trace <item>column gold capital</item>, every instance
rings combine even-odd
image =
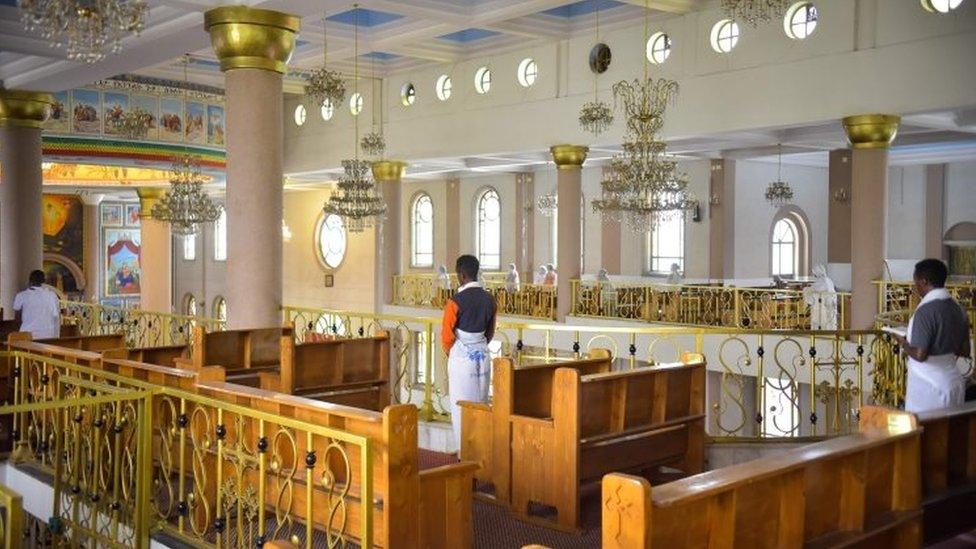
[[[17,90],[0,89],[0,127],[23,127],[40,129],[49,116],[55,101],[53,96],[49,93]]]
[[[580,146],[565,144],[551,146],[550,151],[553,159],[558,169],[578,169],[582,167],[589,149],[585,146]]]
[[[286,13],[243,6],[222,6],[205,12],[205,28],[210,35],[213,49],[219,60],[222,71],[249,68],[285,73],[287,68],[287,63],[294,50],[296,35],[300,28],[300,18]]]
[[[896,115],[876,114],[850,116],[843,118],[842,122],[849,141],[852,148],[859,149],[887,149],[895,137],[902,117]]]
[[[139,187],[136,190],[140,200],[140,216],[143,220],[152,219],[152,207],[165,195],[166,187]]]
[[[406,162],[393,160],[381,160],[373,163],[371,168],[374,179],[378,182],[399,182],[402,178],[408,165]]]

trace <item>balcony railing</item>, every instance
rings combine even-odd
[[[496,299],[499,314],[507,316],[517,316],[545,320],[556,320],[556,287],[551,285],[521,284],[511,288],[504,282],[504,274],[490,273],[485,276],[485,287]],[[458,284],[455,275],[446,280],[440,280],[434,275],[418,274],[394,275],[394,291],[393,304],[405,306],[441,309],[457,290]]]
[[[67,301],[62,303],[65,311],[63,322],[78,325],[80,335],[88,336],[95,335],[125,334],[127,346],[133,348],[184,345],[189,343],[193,327],[198,325],[203,326],[209,331],[221,330],[225,327],[222,321],[202,317],[105,306],[87,302]]]

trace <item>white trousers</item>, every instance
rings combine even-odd
[[[465,344],[460,336],[452,347],[448,359],[448,375],[450,412],[453,432],[458,452],[461,447],[461,411],[457,401],[487,402],[489,395],[490,371],[490,358],[486,342],[482,343]]]

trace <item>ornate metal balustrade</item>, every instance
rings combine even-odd
[[[884,314],[893,313],[910,314],[918,305],[920,298],[915,292],[914,281],[874,281],[878,288],[879,306],[879,313]],[[970,282],[968,283],[951,283],[946,285],[947,291],[966,309],[976,309],[976,283]]]
[[[155,347],[188,344],[193,326],[201,325],[212,331],[224,329],[224,323],[216,319],[106,306],[84,302],[67,301],[63,303],[65,313],[63,322],[77,324],[81,335],[102,335],[124,333],[128,347]]]
[[[301,547],[340,547],[352,539],[361,547],[372,546],[373,506],[357,504],[372,501],[372,472],[369,440],[362,436],[277,415],[39,355],[12,351],[0,353],[0,360],[11,361],[15,403],[0,407],[0,415],[14,414],[15,461],[28,461],[54,474],[55,506],[52,534],[74,546],[147,547],[150,533],[160,532],[192,546],[259,547],[266,540],[288,540]],[[356,522],[358,535],[351,535],[350,522]],[[353,517],[352,504],[360,511]]]
[[[504,279],[504,274],[490,273],[485,276],[485,288],[496,297],[500,315],[517,316],[547,320],[556,320],[556,287],[551,285],[520,284],[515,288],[509,288]],[[406,306],[442,309],[447,301],[455,292],[458,286],[456,276],[452,276],[446,281],[439,280],[435,275],[417,274],[394,275],[394,291],[393,304]]]
[[[10,549],[20,549],[22,545],[22,533],[24,529],[24,517],[22,496],[18,493],[5,486],[0,485],[0,538],[3,542],[3,547]]]
[[[630,284],[617,283],[603,284],[593,281],[573,280],[571,314],[575,316],[622,319],[671,324],[698,326],[716,326],[774,330],[828,330],[845,329],[848,325],[850,294],[784,289],[733,287],[714,285],[677,285],[652,283]]]

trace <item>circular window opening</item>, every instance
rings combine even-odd
[[[721,53],[728,53],[732,51],[738,42],[739,36],[739,27],[737,23],[729,19],[725,19],[716,23],[713,27],[711,33],[711,45],[714,51]]]
[[[315,237],[317,257],[321,264],[328,269],[336,269],[342,264],[347,248],[347,235],[343,220],[336,214],[324,214],[320,219],[316,228],[316,237]]]
[[[670,36],[662,32],[658,32],[651,36],[647,43],[646,54],[647,58],[651,63],[658,64],[664,63],[670,55],[671,51],[671,41]]]
[[[441,101],[445,101],[450,98],[452,91],[452,81],[449,75],[441,75],[438,79],[435,86],[436,97]]]
[[[333,104],[330,99],[325,99],[322,104],[320,110],[320,114],[324,121],[328,121],[332,119],[334,115],[335,108]]]
[[[937,13],[948,13],[958,8],[962,4],[963,0],[921,0],[922,7],[930,12]]]
[[[536,82],[538,74],[538,67],[536,61],[531,58],[526,58],[520,62],[517,75],[518,83],[523,87],[530,87]]]
[[[812,34],[817,26],[818,16],[817,8],[810,2],[798,2],[789,8],[784,18],[784,29],[788,37],[797,40],[803,40]]]
[[[303,126],[306,121],[307,117],[307,111],[304,105],[299,104],[295,109],[293,117],[296,125],[300,127]]]
[[[481,94],[485,94],[489,92],[491,85],[491,72],[489,68],[484,66],[476,70],[474,82],[477,93]]]
[[[605,43],[597,43],[591,50],[589,57],[589,65],[592,72],[599,74],[606,72],[610,65],[612,56],[610,48]]]
[[[362,112],[363,108],[364,100],[362,94],[357,92],[353,94],[350,98],[349,105],[350,113],[354,116],[358,116]]]
[[[406,83],[401,89],[401,104],[404,106],[409,106],[413,105],[416,99],[416,91],[415,86],[411,83]]]

